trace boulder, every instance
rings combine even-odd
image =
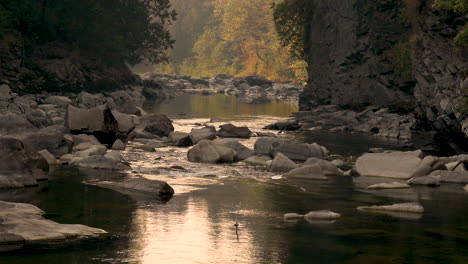
[[[106,188],[111,189],[127,194],[134,192],[140,194],[144,193],[146,194],[153,195],[164,200],[168,200],[173,196],[174,192],[173,188],[164,181],[152,180],[146,178],[140,177],[139,178],[127,179],[123,181],[119,182],[111,182],[107,181],[99,182],[94,182],[91,184]]]
[[[46,160],[49,165],[57,165],[61,163],[56,159],[56,157],[55,156],[50,153],[50,152],[45,149],[38,152],[38,153]]]
[[[9,86],[5,84],[1,85],[0,86],[0,101],[12,102],[17,96],[16,94],[11,91]]]
[[[110,98],[106,98],[104,95],[100,94],[90,94],[86,92],[82,92],[77,96],[76,101],[76,105],[80,107],[81,108],[89,109],[97,106],[106,104],[110,103],[112,107],[113,103],[114,104],[112,99]]]
[[[164,115],[154,114],[149,114],[141,117],[140,120],[141,124],[137,127],[140,127],[145,131],[152,134],[160,137],[169,136],[170,133],[174,131],[174,128],[172,124],[172,121]]]
[[[222,144],[226,147],[233,149],[236,153],[236,161],[241,161],[246,159],[254,155],[254,151],[248,148],[236,140],[232,139],[218,139],[214,141],[221,144]]]
[[[86,239],[95,239],[108,233],[104,230],[90,227],[78,224],[60,224],[43,217],[45,213],[37,207],[29,204],[4,202],[0,200],[0,219],[3,219],[0,223],[0,230],[6,230],[0,233],[0,250],[4,251],[15,250],[19,249],[26,245],[53,246],[62,243],[67,243],[74,242]]]
[[[203,128],[197,129],[193,128],[190,133],[190,137],[191,137],[193,143],[196,144],[202,140],[212,140],[216,139],[216,136],[217,132],[214,126],[208,126]]]
[[[283,173],[288,172],[298,167],[298,165],[296,164],[286,156],[281,153],[277,153],[275,157],[269,167],[270,172],[279,172]]]
[[[331,161],[331,163],[341,170],[343,171],[347,171],[353,168],[352,167],[352,166],[346,162],[340,159],[335,159]]]
[[[327,153],[325,148],[316,144],[310,144],[294,142],[285,141],[281,141],[279,144],[275,143],[272,144],[272,148],[270,154],[274,156],[279,152],[283,153],[285,155],[294,161],[298,161],[303,162],[312,157],[321,158],[325,157],[329,153]]]
[[[125,150],[125,144],[119,139],[117,139],[114,143],[111,148],[113,150],[123,150],[121,151]]]
[[[357,159],[355,167],[358,173],[362,176],[384,177],[391,178],[408,179],[412,177],[422,160],[420,157],[421,153],[417,150],[412,152],[397,152],[375,153],[367,153]]]
[[[52,154],[57,158],[63,155],[70,153],[71,149],[70,142],[65,138],[65,134],[68,133],[68,129],[66,127],[58,125],[54,125],[43,128],[33,132],[29,132],[15,136],[17,138],[31,147],[37,151],[45,149]]]
[[[328,180],[328,179],[319,166],[315,165],[310,165],[312,166],[305,166],[297,168],[294,169],[290,171],[283,175],[283,177],[287,178],[296,179],[302,179],[323,180]]]
[[[440,186],[440,182],[439,179],[436,178],[431,176],[421,176],[423,177],[419,177],[411,178],[408,182],[409,185],[425,185],[429,186],[434,187]]]
[[[299,129],[300,127],[299,122],[295,119],[289,119],[285,120],[279,121],[278,122],[265,126],[264,129],[276,130],[287,131],[294,131]]]
[[[256,155],[271,155],[273,147],[276,146],[278,146],[282,141],[281,139],[275,138],[265,137],[267,138],[260,138],[255,142],[254,147],[254,151]]]
[[[49,96],[43,101],[47,104],[49,104],[59,106],[63,108],[65,108],[72,103],[72,100],[67,97],[63,96]]]
[[[252,133],[248,127],[238,127],[231,124],[225,124],[220,126],[220,129],[217,134],[219,137],[230,138],[250,138]]]
[[[254,166],[267,167],[267,162],[272,160],[270,159],[272,158],[265,156],[252,156],[248,158],[241,161],[243,162],[250,165]]]
[[[430,174],[433,170],[440,169],[442,165],[439,162],[438,164],[439,160],[437,157],[431,156],[426,156],[417,167],[414,172],[413,171],[412,177],[417,177],[426,176]]]
[[[15,113],[10,112],[6,112],[4,113],[0,113],[0,136],[3,135],[14,135],[19,133],[23,133],[26,131],[34,131],[38,129],[28,121],[27,119],[20,115]]]
[[[341,217],[341,214],[337,213],[327,210],[320,210],[316,211],[312,211],[304,215],[304,218],[315,219],[337,219]]]
[[[412,187],[405,183],[395,182],[391,182],[389,183],[381,183],[368,186],[367,189],[401,189],[410,188]]]
[[[338,169],[334,164],[326,160],[315,158],[309,158],[304,164],[304,166],[319,166],[323,174],[327,176],[343,176],[343,172]]]
[[[102,144],[106,144],[110,146],[114,143],[117,138],[117,134],[119,131],[119,126],[109,107],[105,106],[101,106],[88,109],[82,109],[69,105],[67,110],[65,123],[70,130],[72,134],[93,134]]]
[[[47,114],[42,110],[40,109],[34,109],[32,110],[26,114],[26,118],[28,121],[30,123],[36,127],[41,128],[48,126],[51,122],[48,118]]]
[[[357,207],[358,210],[365,211],[388,211],[395,212],[416,213],[424,213],[424,209],[420,204],[414,203],[402,203],[398,204],[389,205],[375,206],[361,206]]]
[[[126,170],[130,169],[130,167],[112,159],[103,156],[99,156],[95,155],[96,156],[90,156],[88,157],[73,163],[73,165],[82,168],[102,169],[115,170]]]
[[[169,135],[169,139],[175,146],[184,147],[188,147],[193,145],[192,138],[191,138],[189,133],[179,132],[171,132]]]
[[[202,140],[188,151],[188,160],[192,162],[203,163],[231,163],[235,161],[236,152],[230,148],[228,148],[218,143],[213,142],[208,140]]]
[[[39,154],[34,150],[16,138],[0,137],[0,188],[22,188],[28,186],[34,186],[38,184],[36,180],[43,180],[47,179],[48,168],[49,168],[47,161]]]
[[[437,179],[441,182],[456,183],[461,183],[465,184],[468,183],[468,172],[466,171],[453,171],[441,170],[437,170],[432,172],[429,176],[431,176]]]
[[[126,114],[120,112],[116,110],[112,110],[112,113],[118,124],[119,132],[120,132],[126,135],[130,133],[136,126],[139,122],[139,118],[138,117],[134,115]]]

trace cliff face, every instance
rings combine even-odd
[[[313,7],[306,26],[307,34],[305,48],[309,70],[309,84],[300,97],[300,110],[309,110],[320,104],[333,104],[345,107],[357,108],[370,105],[386,106],[398,113],[415,112],[418,118],[413,142],[422,145],[432,141],[449,141],[451,150],[460,151],[459,147],[465,145],[468,132],[468,120],[466,115],[457,112],[457,102],[463,95],[463,90],[468,88],[467,61],[467,48],[456,48],[451,40],[464,22],[463,18],[457,18],[453,15],[432,9],[432,0],[311,0]]]

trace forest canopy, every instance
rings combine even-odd
[[[125,62],[132,65],[145,61],[155,63],[167,60],[166,51],[174,44],[167,27],[176,17],[176,13],[172,11],[169,0],[27,0],[0,0],[0,31],[15,29],[25,37],[26,46],[37,45],[55,41],[60,41],[72,44],[91,52],[96,58],[108,63]]]

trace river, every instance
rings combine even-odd
[[[350,177],[332,178],[328,181],[306,181],[294,182],[271,180],[266,172],[251,172],[240,166],[214,165],[205,168],[187,163],[183,151],[175,153],[166,165],[179,164],[193,173],[153,175],[146,170],[155,166],[154,156],[148,156],[132,162],[135,171],[149,177],[167,180],[176,191],[175,196],[164,205],[153,200],[136,199],[108,190],[81,184],[90,177],[112,177],[106,172],[61,168],[52,173],[47,188],[30,194],[11,195],[11,200],[30,202],[47,212],[47,217],[61,223],[79,223],[107,230],[112,235],[108,240],[47,249],[32,249],[0,256],[0,263],[45,263],[49,264],[62,263],[214,263],[282,263],[468,263],[468,195],[447,186],[436,189],[423,187],[392,193],[377,193],[360,190]],[[146,110],[167,114],[175,119],[176,128],[183,128],[202,119],[216,118],[248,124],[257,127],[297,110],[295,106],[279,102],[250,105],[233,98],[220,95],[211,96],[185,95],[173,100],[149,105]],[[317,141],[336,153],[346,155],[358,155],[370,147],[398,148],[398,143],[363,135],[316,133],[292,135],[304,141]],[[366,213],[356,210],[356,206],[404,202],[408,199],[419,201],[427,211],[422,217]],[[335,222],[283,221],[283,215],[290,212],[303,213],[327,208],[344,216]],[[227,170],[238,170],[244,175],[221,174]],[[234,225],[237,221],[239,225],[237,232]],[[149,154],[165,156],[164,153]]]

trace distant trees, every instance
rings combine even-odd
[[[176,13],[172,11],[169,0],[82,0],[78,1],[70,0],[0,0],[0,16],[7,19],[8,26],[3,25],[3,28],[13,28],[20,32],[26,39],[28,45],[37,45],[54,41],[61,41],[75,45],[88,51],[101,61],[111,63],[124,61],[130,64],[135,64],[145,60],[151,62],[156,63],[167,59],[166,50],[171,47],[174,42],[171,37],[167,27],[176,17]]]

